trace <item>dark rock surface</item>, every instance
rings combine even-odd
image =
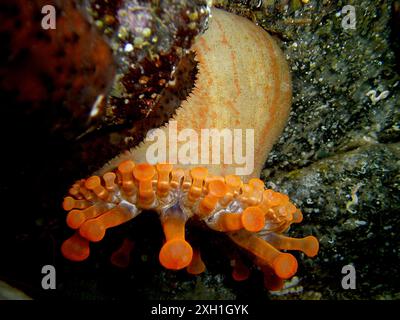
[[[294,99],[290,120],[283,135],[271,154],[264,171],[265,180],[280,191],[288,193],[290,197],[306,214],[302,224],[296,226],[294,234],[300,235],[312,233],[320,239],[320,252],[316,260],[304,259],[299,275],[304,290],[299,299],[316,291],[322,299],[364,298],[381,299],[399,298],[400,284],[398,273],[400,262],[399,220],[400,196],[399,109],[400,105],[399,76],[396,72],[393,34],[400,34],[393,23],[395,1],[339,1],[335,4],[322,1],[316,11],[311,8],[317,1],[310,1],[309,5],[300,10],[297,19],[310,18],[311,24],[287,28],[283,47],[290,61],[293,73]],[[342,266],[353,263],[357,273],[357,290],[343,290],[341,286]],[[345,15],[341,13],[341,8],[348,4],[353,5],[356,11],[356,29],[344,29],[340,23]]]

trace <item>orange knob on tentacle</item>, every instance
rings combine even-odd
[[[268,189],[263,191],[262,205],[263,205],[267,208],[275,207],[276,206],[285,204],[289,202],[289,198],[287,195]]]
[[[235,175],[229,175],[225,176],[225,182],[228,187],[230,193],[231,193],[234,195],[238,194],[243,183],[242,182],[239,176]]]
[[[237,231],[243,228],[251,232],[256,232],[261,231],[265,224],[265,219],[264,214],[260,208],[256,207],[248,207],[241,213],[225,213],[221,214],[218,218],[216,228],[219,231],[226,232]]]
[[[253,178],[249,180],[249,185],[253,187],[253,192],[251,196],[249,198],[249,205],[253,205],[253,206],[261,202],[262,200],[264,188],[264,182],[261,180],[257,178]]]
[[[293,213],[293,223],[298,223],[302,222],[303,218],[302,212],[298,209]]]
[[[258,257],[255,257],[254,262],[259,267],[263,274],[264,278],[264,287],[268,290],[273,291],[277,291],[283,288],[284,286],[284,279],[281,278],[277,276],[272,268],[262,259]]]
[[[262,199],[258,206],[264,213],[264,214],[268,214],[270,209],[271,209],[271,200],[270,202],[271,194],[272,190],[266,189],[268,190],[264,190],[262,195]]]
[[[192,249],[189,243],[182,239],[172,239],[165,243],[161,249],[159,256],[159,261],[165,268],[173,270],[179,270],[184,268],[189,265],[192,258]]]
[[[262,230],[265,225],[265,216],[263,212],[260,208],[256,207],[247,207],[243,212],[241,215],[241,221],[244,228],[249,231],[253,232],[257,232],[261,230]]]
[[[191,188],[193,181],[193,180],[190,174],[190,170],[184,170],[184,173],[181,185],[181,190],[185,192],[189,192],[190,187]]]
[[[268,290],[272,291],[276,291],[281,290],[284,286],[284,280],[276,275],[272,269],[267,265],[266,266],[265,264],[260,266],[262,273],[263,271],[264,279],[264,287]]]
[[[139,206],[147,209],[154,202],[155,198],[155,193],[152,184],[152,180],[156,173],[155,167],[147,163],[143,163],[135,166],[134,171],[133,169],[133,174],[136,180],[138,180],[139,186]]]
[[[268,189],[263,192],[262,200],[258,206],[264,213],[267,220],[276,225],[277,225],[276,230],[284,231],[289,227],[292,222],[301,221],[302,217],[301,213],[289,200],[288,196]]]
[[[67,211],[69,211],[73,209],[84,209],[89,207],[91,203],[85,200],[77,200],[69,196],[68,196],[64,198],[63,205],[63,209]]]
[[[159,261],[166,269],[178,270],[187,267],[192,260],[193,254],[192,246],[185,240],[185,224],[186,220],[183,216],[182,212],[177,207],[171,207],[162,221],[164,233],[166,238],[166,242],[161,249],[159,255]]]
[[[75,183],[69,190],[69,194],[73,196],[74,198],[79,199],[83,199],[83,195],[81,193],[80,195],[79,188],[79,183]]]
[[[294,205],[289,202],[288,203],[274,207],[272,210],[273,211],[275,216],[278,221],[283,221],[292,222],[293,220],[293,215],[297,210],[297,209]]]
[[[269,243],[278,249],[291,250],[298,250],[304,252],[308,257],[312,257],[316,256],[319,250],[319,243],[317,239],[312,236],[308,236],[304,238],[293,238],[284,236],[280,234],[270,233],[265,238]]]
[[[239,199],[245,206],[249,206],[252,205],[252,197],[254,190],[253,186],[252,186],[248,184],[243,184],[241,188],[241,195],[240,193]]]
[[[79,192],[86,200],[90,201],[95,200],[95,195],[89,190],[85,187],[85,180],[81,180],[78,189],[79,187]]]
[[[262,259],[273,269],[277,276],[283,279],[288,279],[296,273],[298,265],[296,260],[294,256],[288,253],[283,253],[276,249],[271,245],[267,242],[263,240],[251,233],[241,231],[230,235],[231,239],[237,244],[242,247],[251,252],[256,256]]]
[[[171,174],[171,179],[170,186],[175,189],[179,188],[182,182],[182,180],[184,176],[184,170],[180,169],[174,169]]]
[[[288,229],[288,228],[294,221],[294,215],[297,211],[297,208],[289,202],[288,203],[281,205],[276,206],[268,210],[266,217],[269,222],[275,226],[269,230],[281,233]],[[296,218],[300,218],[297,215]]]
[[[206,196],[202,199],[199,205],[199,213],[198,213],[201,218],[204,218],[211,214],[212,212],[215,208],[219,200],[220,199],[226,194],[227,190],[225,183],[219,180],[212,180],[208,185],[208,192]]]
[[[67,223],[68,226],[73,229],[77,229],[80,228],[83,223],[88,220],[96,217],[100,215],[108,210],[106,206],[99,204],[97,204],[83,210],[71,210],[68,214],[66,219]]]
[[[188,273],[195,275],[196,275],[200,274],[204,272],[206,268],[204,263],[201,257],[199,250],[194,249],[193,252],[193,256],[191,261],[189,265],[186,269]]]
[[[96,176],[91,176],[93,177],[88,178],[85,183],[85,187],[90,190],[94,192],[97,196],[98,197],[103,200],[107,200],[109,195],[108,191],[102,186],[100,177]]]
[[[232,278],[236,281],[243,281],[248,279],[250,275],[250,270],[240,259],[236,259],[232,261],[234,262],[233,263]]]
[[[122,188],[127,195],[132,195],[135,189],[135,187],[133,177],[133,171],[135,167],[135,163],[131,160],[127,160],[120,163],[118,167],[118,171],[120,175],[122,182]]]
[[[108,172],[103,175],[103,179],[105,183],[105,187],[109,192],[113,192],[117,190],[117,185],[115,181],[116,178],[116,174],[113,172]]]
[[[70,260],[75,261],[82,261],[86,259],[89,255],[90,253],[89,244],[88,240],[85,239],[80,236],[79,233],[75,233],[73,236],[66,240],[64,242],[61,247],[61,251],[64,257]]]
[[[130,255],[134,245],[133,241],[130,240],[126,238],[123,242],[121,246],[112,254],[110,260],[112,264],[120,268],[127,268],[130,262]]]
[[[209,183],[213,181],[219,181],[225,183],[225,181],[224,177],[220,176],[210,176],[206,177],[206,178],[204,182],[205,182],[205,187],[208,187]]]
[[[218,231],[225,232],[237,231],[243,228],[242,219],[241,213],[224,213],[220,215],[219,216],[216,224],[216,228]]]
[[[157,190],[157,194],[158,196],[163,197],[167,196],[170,189],[170,174],[174,167],[170,164],[157,164],[156,167],[158,173]]]
[[[227,175],[229,176],[225,176],[225,183],[227,187],[227,191],[225,195],[221,201],[221,205],[225,207],[226,206],[233,200],[234,196],[238,194],[242,185],[242,182],[239,176],[233,175]]]
[[[79,228],[80,235],[89,240],[93,242],[99,241],[103,239],[105,235],[106,229],[120,225],[132,219],[135,215],[127,209],[119,206],[117,206],[96,218],[87,221]]]
[[[190,170],[190,174],[193,180],[191,186],[189,190],[188,197],[189,201],[194,201],[200,197],[203,191],[203,183],[207,176],[208,172],[207,168],[203,167],[197,167]]]

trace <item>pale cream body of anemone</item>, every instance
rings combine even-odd
[[[169,143],[167,138],[166,153],[166,161],[186,169],[201,166],[208,168],[210,174],[217,175],[237,174],[236,168],[243,168],[244,164],[235,163],[235,157],[232,163],[224,163],[224,145],[219,146],[221,163],[211,164],[213,152],[211,142],[209,146],[209,164],[200,163],[202,158],[200,145],[201,129],[233,130],[242,128],[242,156],[246,154],[246,129],[254,129],[254,149],[247,160],[253,161],[254,168],[250,174],[242,175],[242,180],[246,181],[254,177],[259,177],[271,148],[282,132],[289,114],[292,94],[290,73],[284,55],[272,37],[264,30],[245,18],[217,9],[213,9],[209,27],[206,32],[197,39],[193,47],[200,67],[193,92],[177,111],[173,119],[165,126],[160,128],[168,138],[172,121],[176,121],[177,133],[188,128],[192,129],[196,137],[188,137],[183,141]],[[121,161],[130,159],[137,163],[152,162],[145,156],[150,147],[154,145],[155,141],[145,141],[138,146],[119,155],[104,166],[97,174],[101,174],[117,166]],[[199,142],[197,163],[189,164],[179,162],[175,163],[168,158],[169,153],[179,152],[183,145],[187,145],[192,138]]]

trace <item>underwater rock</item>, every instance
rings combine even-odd
[[[344,15],[340,11],[347,2],[339,1],[335,6],[327,8],[318,13],[313,22],[305,26],[297,26],[295,34],[291,36],[291,40],[283,42],[283,48],[290,62],[293,76],[293,89],[295,93],[291,115],[282,137],[267,162],[268,174],[272,175],[275,168],[290,170],[308,165],[314,161],[337,153],[349,150],[370,142],[392,142],[399,139],[399,113],[400,101],[398,94],[400,77],[395,70],[394,54],[392,50],[390,34],[391,4],[387,2],[378,4],[372,4],[366,0],[355,7],[365,9],[365,14],[356,14],[356,29],[344,29],[341,25]],[[315,1],[311,1],[303,10],[313,10]]]
[[[0,98],[5,107],[2,112],[3,121],[19,122],[21,131],[58,135],[63,138],[72,139],[80,135],[100,118],[91,116],[92,109],[100,103],[110,86],[114,75],[114,62],[111,49],[95,28],[89,24],[84,16],[71,0],[61,2],[36,0],[28,2],[21,0],[15,1],[3,1],[0,5],[0,41],[2,45],[0,68]],[[41,24],[46,14],[42,14],[42,8],[46,5],[53,5],[56,10],[55,29],[43,29]]]
[[[295,25],[289,28],[282,44],[291,64],[294,96],[291,116],[280,141],[274,146],[264,170],[265,181],[296,198],[296,204],[304,204],[308,225],[298,229],[299,233],[314,231],[321,240],[321,257],[306,265],[314,270],[313,274],[299,275],[301,284],[306,290],[292,297],[318,296],[323,299],[358,298],[398,298],[399,279],[398,274],[399,258],[397,232],[400,222],[397,217],[400,201],[398,196],[400,107],[399,76],[396,72],[395,59],[391,34],[392,1],[364,1],[354,2],[356,13],[356,29],[344,29],[341,25],[345,15],[341,11],[348,1],[339,1],[335,3],[311,1],[298,11],[293,19],[300,18],[311,11],[316,13],[307,25]],[[353,263],[357,272],[357,290],[343,290],[341,267]]]
[[[354,150],[319,160],[306,167],[288,172],[277,172],[269,184],[282,192],[287,192],[297,205],[303,209],[307,223],[290,231],[300,234],[312,232],[321,242],[321,252],[315,260],[303,262],[313,271],[303,275],[302,285],[306,291],[320,292],[323,299],[342,298],[348,299],[353,298],[363,299],[367,298],[378,299],[385,296],[394,298],[399,284],[399,278],[396,271],[400,260],[400,241],[398,237],[400,230],[400,220],[398,214],[400,207],[400,143],[382,144],[367,144]],[[357,278],[357,290],[343,290],[341,286],[342,267],[350,264],[355,266]]]
[[[398,0],[397,0],[393,2],[393,8],[392,6],[393,14],[391,20],[391,31],[392,43],[394,50],[396,54],[396,59],[397,71],[400,72],[400,1]]]

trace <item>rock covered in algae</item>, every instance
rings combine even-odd
[[[399,225],[398,213],[400,209],[400,143],[383,144],[377,143],[362,146],[353,150],[317,161],[306,167],[288,172],[280,172],[275,174],[270,184],[289,195],[306,214],[305,219],[308,223],[296,229],[300,234],[310,232],[319,238],[322,249],[316,259],[311,261],[304,261],[304,267],[308,270],[303,275],[303,287],[309,291],[313,290],[321,293],[322,298],[380,298],[384,296],[395,298],[398,278],[396,272],[400,256]],[[342,267],[350,264],[355,266],[357,274],[357,290],[346,291],[341,288]]]

